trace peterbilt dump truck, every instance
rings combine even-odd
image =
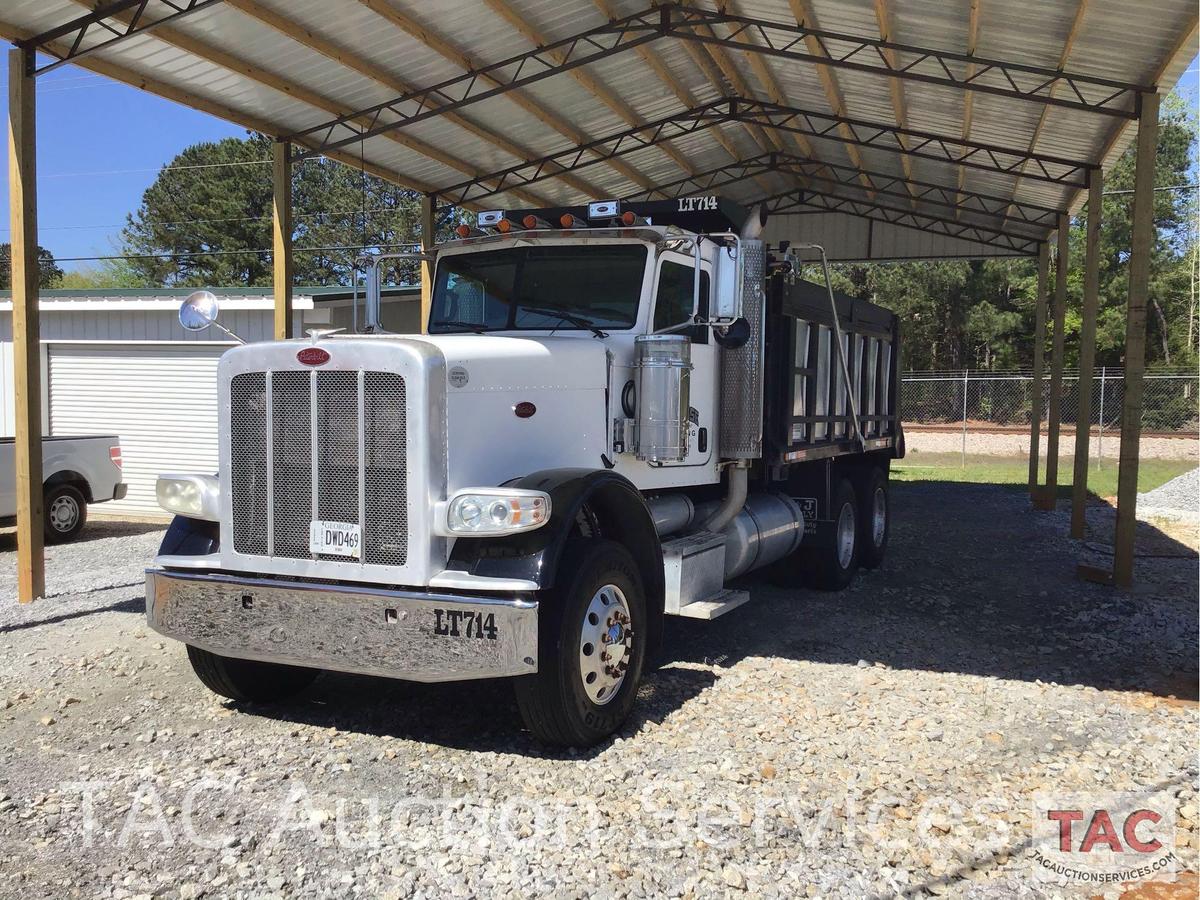
[[[776,581],[840,590],[861,566],[879,566],[889,537],[889,461],[904,454],[898,399],[899,334],[896,317],[878,306],[833,292],[821,248],[764,245],[765,214],[706,196],[631,204],[605,200],[577,208],[488,211],[422,258],[433,271],[431,307],[422,334],[391,334],[380,328],[380,280],[392,256],[368,261],[361,333],[312,331],[304,338],[234,347],[219,361],[220,472],[212,475],[162,475],[157,486],[161,505],[176,515],[146,580],[150,627],[184,643],[197,677],[214,692],[239,701],[270,702],[300,691],[323,669],[429,682],[510,677],[523,720],[538,740],[559,745],[590,745],[617,731],[631,711],[639,682],[660,651],[665,615],[710,619],[731,613],[750,598],[741,576],[765,568]],[[201,292],[185,301],[180,321],[196,329],[216,323],[215,299]],[[819,259],[823,280],[806,281],[801,259]]]

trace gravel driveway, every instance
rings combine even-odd
[[[50,549],[50,600],[25,608],[0,603],[0,894],[14,897],[511,896],[598,897],[685,896],[1117,896],[1118,889],[1038,881],[1029,849],[1034,794],[1150,790],[1178,804],[1177,857],[1194,872],[1197,858],[1197,566],[1194,558],[1156,558],[1139,564],[1137,588],[1127,593],[1081,583],[1072,574],[1083,549],[1063,537],[1065,517],[1032,513],[1023,494],[1003,487],[924,483],[897,486],[889,562],[840,595],[782,590],[756,580],[750,605],[717,622],[670,621],[666,666],[648,676],[635,716],[618,738],[588,753],[547,752],[522,733],[507,684],[425,686],[329,674],[298,700],[267,710],[221,702],[193,680],[183,649],[144,628],[140,574],[159,537],[146,527],[96,522],[74,546]],[[12,597],[14,554],[6,539],[0,595]]]

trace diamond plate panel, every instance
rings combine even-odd
[[[765,300],[765,247],[762,241],[741,241],[742,269],[743,315],[750,327],[750,339],[741,347],[734,350],[722,349],[721,354],[720,437],[720,456],[731,458],[759,458],[762,454],[763,410],[763,367]]]

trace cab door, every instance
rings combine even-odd
[[[694,258],[683,253],[668,252],[660,255],[656,267],[651,332],[658,333],[668,331],[685,334],[691,339],[691,359],[693,367],[690,375],[688,455],[682,462],[664,464],[671,466],[696,466],[708,464],[714,452],[718,351],[709,326],[695,325],[680,330],[681,326],[692,320],[694,297]],[[701,263],[700,312],[706,315],[710,304],[711,276],[709,263]]]

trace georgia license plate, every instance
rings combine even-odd
[[[359,524],[327,521],[312,521],[310,525],[310,552],[315,554],[334,555],[359,558],[361,554],[361,532]]]

